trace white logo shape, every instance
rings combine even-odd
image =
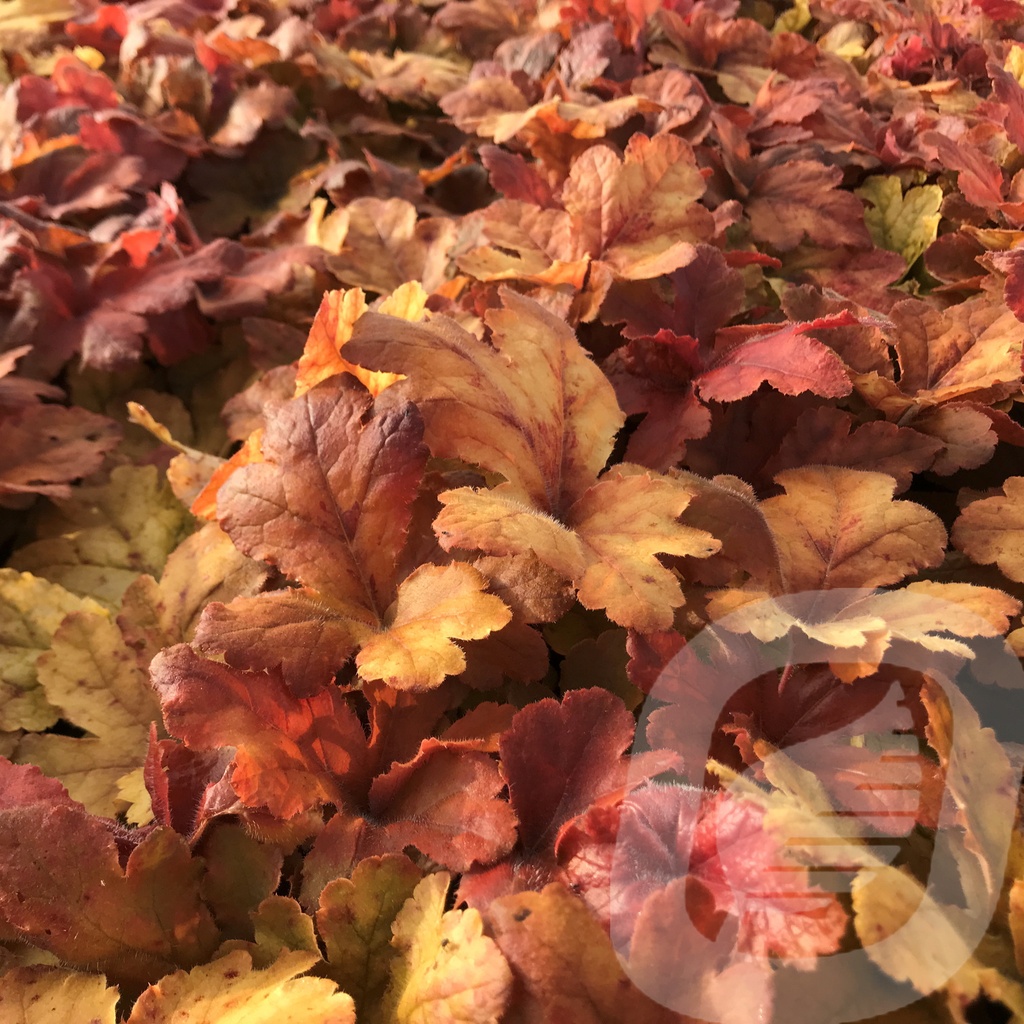
[[[676,808],[674,878],[666,877],[664,859],[646,863],[634,829],[621,826],[611,864],[610,935],[626,973],[641,990],[671,1010],[708,1022],[798,1020],[805,1024],[839,1024],[892,1012],[949,983],[980,943],[996,910],[1014,820],[1024,747],[1005,736],[1007,698],[1024,722],[1024,673],[1019,660],[979,616],[975,633],[991,639],[966,641],[943,634],[943,622],[955,621],[964,633],[965,608],[922,593],[914,614],[917,629],[901,638],[897,630],[874,654],[880,673],[841,684],[827,668],[853,659],[849,649],[830,644],[837,612],[856,609],[857,621],[870,634],[872,602],[886,601],[886,591],[839,590],[786,595],[723,617],[688,642],[655,681],[642,711],[633,752],[667,746],[684,759],[688,783],[643,783],[627,801],[635,818],[646,796]],[[702,786],[721,711],[739,689],[761,677],[784,687],[792,666],[819,666],[836,687],[875,687],[868,711],[838,724],[825,720],[804,739],[763,754],[765,759],[742,772],[724,773],[726,796],[755,807],[787,853],[766,871],[752,875],[749,858],[728,853],[730,815],[715,815],[721,856],[714,882],[732,909],[711,938],[692,921],[693,873],[694,823],[710,795]],[[870,910],[838,951],[825,956],[789,957],[743,938],[744,918],[762,913],[760,921],[810,921],[836,898],[823,893],[842,893],[846,908]],[[944,704],[946,774],[925,764],[945,787],[940,800],[932,798],[934,834],[917,826],[925,793],[921,751],[898,680],[923,680],[933,702]],[[760,641],[750,631],[761,613],[765,622],[791,616],[795,628]],[[826,756],[835,758],[825,786],[814,772]],[[635,940],[640,898],[644,899],[644,941]],[[662,926],[649,911],[656,904],[666,920]],[[855,754],[844,775],[843,756]],[[861,784],[865,763],[875,766]],[[1002,740],[986,723],[999,726]]]

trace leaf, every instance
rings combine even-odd
[[[11,32],[43,28],[47,24],[64,20],[74,17],[76,12],[73,4],[68,3],[64,0],[12,0],[0,8],[0,27]]]
[[[953,544],[968,555],[971,560],[980,564],[995,564],[1006,577],[1017,582],[1024,582],[1024,477],[1008,477],[1003,484],[1003,495],[974,501],[965,508],[953,525],[951,536]]]
[[[400,955],[392,969],[392,980],[384,1001],[383,1018],[401,1024],[422,1024],[434,1020],[464,1021],[468,1024],[497,1024],[509,1000],[513,978],[507,963],[492,939],[483,934],[483,920],[476,909],[444,911],[451,876],[443,872],[425,876],[394,920],[392,944]]]
[[[609,146],[596,145],[589,148],[574,162],[560,199],[572,219],[572,235],[579,250],[610,265],[618,277],[629,279],[653,278],[672,271],[689,262],[695,254],[693,243],[708,241],[714,233],[711,215],[698,202],[706,187],[690,145],[673,134],[661,134],[651,138],[638,134],[631,136],[622,161]]]
[[[456,238],[456,223],[440,216],[417,221],[416,207],[402,198],[381,199],[366,197],[351,201],[346,208],[349,224],[342,252],[326,260],[329,268],[343,283],[387,295],[410,281],[420,281],[429,294],[440,287],[447,277],[448,254]]]
[[[681,525],[677,519],[691,500],[688,486],[629,464],[619,464],[607,472],[571,507],[565,517],[568,527],[506,495],[505,484],[486,492],[467,487],[439,494],[444,507],[433,525],[443,546],[477,549],[493,555],[515,555],[530,552],[576,586],[580,603],[591,609],[605,609],[612,622],[644,632],[667,627],[672,621],[674,609],[684,602],[678,579],[656,559],[657,553],[706,557],[718,550],[721,543],[704,531]]]
[[[504,477],[513,496],[557,518],[594,482],[610,455],[614,436],[624,421],[612,388],[566,324],[534,302],[509,290],[502,290],[503,308],[488,310],[489,341],[481,341],[447,318],[434,316],[428,323],[414,324],[378,314],[367,314],[357,323],[347,347],[350,359],[365,367],[405,372],[409,378],[391,386],[386,395],[415,402],[425,423],[424,439],[435,457],[461,459]]]
[[[287,820],[323,802],[341,802],[336,777],[345,773],[364,740],[362,728],[337,687],[324,687],[313,698],[296,698],[285,686],[279,674],[245,673],[199,657],[182,643],[155,657],[151,670],[152,681],[161,698],[167,729],[195,750],[215,750],[222,747],[236,747],[231,782],[241,801],[252,807],[266,806],[273,815]]]
[[[713,217],[698,202],[706,187],[690,145],[677,136],[662,133],[652,138],[634,133],[622,159],[609,145],[592,145],[575,159],[559,198],[564,209],[544,208],[512,199],[499,201],[481,212],[480,224],[487,243],[460,257],[459,268],[481,280],[518,279],[553,285],[567,283],[582,290],[590,262],[603,269],[591,268],[591,288],[600,274],[627,280],[655,278],[690,263],[696,256],[695,244],[708,241],[714,233]]]
[[[941,216],[939,211],[943,198],[942,188],[935,184],[908,188],[905,193],[899,175],[873,175],[854,193],[873,205],[865,210],[865,223],[876,246],[902,254],[909,268],[920,257],[936,237]]]
[[[203,322],[193,310],[200,283],[208,285],[244,268],[247,251],[237,243],[220,237],[184,255],[177,246],[169,246],[143,265],[109,265],[97,280],[86,311],[62,324],[60,341],[68,356],[80,350],[84,365],[107,371],[125,370],[142,357],[144,339],[162,364],[170,365],[206,347],[210,339]],[[164,338],[161,325],[169,336]]]
[[[859,873],[852,885],[854,920],[858,936],[867,953],[886,973],[900,981],[908,981],[920,992],[929,993],[949,982],[964,963],[970,960],[972,951],[963,938],[958,909],[937,904],[906,868],[883,866],[874,871]],[[899,934],[898,943],[884,941]]]
[[[39,683],[49,702],[61,712],[61,717],[92,735],[80,739],[58,735],[26,735],[17,748],[16,759],[38,765],[50,776],[62,780],[70,796],[93,814],[110,818],[126,808],[117,791],[120,777],[142,767],[145,760],[151,723],[161,721],[158,698],[115,624],[104,614],[82,611],[69,614],[55,633],[51,649],[37,660]]]
[[[780,553],[783,576],[789,591],[852,587],[873,587],[891,585],[919,570],[941,564],[946,544],[945,528],[935,514],[913,502],[892,500],[896,482],[886,475],[834,467],[806,467],[784,471],[776,477],[787,493],[762,502],[762,510],[772,530]]]
[[[834,352],[815,338],[805,336],[808,332],[856,324],[856,319],[846,312],[801,324],[790,324],[778,331],[770,331],[734,345],[715,357],[695,380],[703,400],[733,401],[751,394],[765,381],[783,394],[794,395],[809,391],[827,397],[842,397],[852,390],[845,366]]]
[[[606,609],[616,623],[646,630],[667,626],[683,595],[676,580],[657,560],[656,553],[709,555],[718,545],[708,534],[682,526],[675,521],[689,499],[685,486],[635,467],[619,466],[597,479],[611,451],[612,436],[623,420],[610,384],[583,351],[568,326],[528,300],[504,290],[505,309],[489,311],[490,343],[482,342],[442,317],[418,326],[368,314],[358,322],[349,346],[353,358],[374,368],[393,367],[409,372],[408,379],[391,386],[387,394],[414,400],[424,413],[426,440],[435,456],[470,461],[505,478],[505,482],[485,493],[468,487],[439,494],[445,508],[433,523],[443,547],[472,549],[499,556],[532,553],[577,587],[582,604]]]
[[[117,466],[106,484],[79,488],[63,506],[53,534],[20,548],[10,559],[10,564],[50,580],[83,597],[94,598],[111,609],[116,608],[127,586],[143,572],[158,576],[169,554],[190,530],[191,517],[175,498],[154,466]]]
[[[868,402],[891,418],[905,416],[910,409],[923,410],[956,400],[989,403],[999,401],[1019,391],[1021,379],[1021,359],[1024,325],[1000,302],[984,294],[941,310],[919,299],[904,299],[891,307],[891,343],[898,359],[898,382],[875,371],[853,376],[854,386]]]
[[[116,989],[107,987],[105,978],[100,975],[79,973],[52,967],[31,966],[14,968],[0,975],[0,1019],[7,1024],[47,1024],[57,1018],[72,1024],[114,1024],[118,993]]]
[[[251,957],[245,951],[236,951],[186,973],[180,970],[148,988],[139,998],[125,1024],[173,1024],[187,1020],[196,1024],[355,1024],[355,1014],[351,997],[336,990],[334,983],[325,979],[298,976],[318,962],[316,954],[304,952],[286,952],[265,970],[254,970]]]
[[[140,577],[131,584],[123,596],[118,624],[126,641],[135,651],[141,665],[146,666],[159,651],[176,643],[192,639],[202,611],[210,603],[230,600],[237,596],[250,596],[266,581],[267,572],[264,566],[239,552],[225,533],[214,523],[208,523],[180,543],[168,557],[158,583],[150,576]]]
[[[597,685],[620,698],[628,709],[635,710],[643,701],[643,693],[630,682],[626,670],[628,656],[625,645],[627,634],[625,629],[610,629],[595,638],[585,638],[570,649],[560,667],[559,686],[563,693],[573,690],[586,689]]]
[[[453,640],[475,640],[483,638],[507,625],[512,617],[511,611],[495,596],[483,593],[489,582],[481,573],[467,565],[457,563],[446,566],[422,565],[405,579],[387,616],[387,629],[363,643],[355,662],[362,678],[368,680],[380,679],[393,686],[413,688],[439,685],[446,676],[460,674],[466,667],[466,654]]]
[[[560,704],[551,699],[535,702],[518,712],[500,743],[501,764],[509,787],[509,800],[519,820],[519,837],[525,851],[552,849],[563,825],[595,802],[598,797],[624,783],[626,766],[624,754],[633,741],[634,721],[620,699],[602,690],[594,688],[566,693]],[[549,743],[550,736],[559,736],[558,744]]]
[[[312,918],[303,912],[296,900],[283,896],[271,895],[265,898],[250,913],[251,924],[248,930],[254,937],[254,941],[229,940],[221,945],[217,952],[218,957],[241,951],[251,956],[254,969],[260,970],[270,967],[286,953],[301,952],[314,955],[319,960],[321,956]],[[318,962],[317,969],[322,973],[324,965]]]
[[[867,247],[870,243],[862,205],[855,196],[838,188],[843,176],[840,168],[805,159],[795,159],[766,167],[756,175],[745,212],[750,221],[753,238],[784,252],[794,249],[806,236],[809,240],[827,248],[849,245]]]
[[[930,468],[943,444],[936,437],[880,420],[859,423],[848,413],[825,405],[805,411],[786,435],[766,471],[776,474],[781,470],[808,465],[823,464],[886,473],[896,479],[898,492],[910,487],[912,475]]]
[[[43,777],[37,768],[0,761],[0,892],[0,919],[16,938],[50,951],[66,963],[104,970],[112,980],[136,983],[159,977],[177,964],[193,964],[208,956],[215,944],[216,928],[199,898],[200,863],[192,859],[185,841],[169,829],[156,829],[135,845],[122,869],[114,837],[101,819],[93,817],[69,798],[59,782]]]
[[[559,883],[551,883],[540,892],[522,892],[496,899],[487,909],[487,919],[499,948],[510,962],[525,991],[528,1009],[523,1018],[532,1022],[547,1024],[570,1020],[577,1024],[602,1024],[607,1021],[628,1019],[636,1024],[674,1024],[679,1019],[674,1012],[654,1002],[634,986],[620,964],[607,934],[583,902]]]
[[[263,446],[266,461],[238,469],[218,494],[218,512],[222,527],[244,552],[279,566],[284,573],[329,597],[370,609],[384,607],[392,598],[395,555],[402,549],[409,520],[408,506],[417,487],[426,453],[418,448],[419,423],[416,411],[408,406],[369,420],[369,397],[361,386],[343,380],[324,384],[281,407],[267,425]]]
[[[117,446],[121,436],[120,428],[112,421],[79,408],[67,408],[49,405],[35,405],[2,419],[5,441],[3,453],[0,457],[0,506],[23,507],[22,500],[34,493],[65,499],[71,495],[70,483],[88,475],[100,468],[107,453]]]
[[[720,591],[708,605],[709,615],[730,631],[741,635],[748,632],[764,644],[773,642],[798,630],[812,642],[800,650],[809,658],[827,657],[833,671],[847,683],[875,673],[891,645],[898,642],[918,645],[928,652],[946,652],[962,659],[974,659],[976,650],[956,639],[942,635],[949,632],[959,637],[1002,636],[1008,631],[1010,618],[1019,613],[1020,602],[997,589],[967,584],[915,581],[895,591],[877,592],[853,590],[847,595],[839,592],[832,601],[818,597],[812,602],[798,594],[773,600],[746,590]]]
[[[58,711],[48,703],[37,676],[37,659],[50,647],[53,637],[65,616],[76,611],[102,613],[101,607],[88,598],[79,598],[58,585],[8,568],[0,569],[0,696],[0,730],[43,730],[57,722]]]
[[[467,749],[471,745],[426,738],[412,760],[392,764],[389,770],[372,781],[367,800],[371,820],[381,823],[391,848],[414,846],[436,862],[457,871],[468,871],[474,864],[490,864],[507,853],[515,843],[515,816],[507,801],[499,796],[506,783],[494,760],[482,751]]]
[[[356,665],[366,679],[386,677],[392,685],[423,689],[439,685],[447,674],[458,674],[465,666],[464,656],[451,640],[480,638],[508,623],[511,614],[498,598],[481,592],[487,581],[469,565],[423,566],[403,579],[400,559],[428,452],[420,442],[422,426],[416,407],[400,403],[370,418],[370,397],[361,385],[339,376],[283,405],[268,423],[263,443],[265,461],[238,469],[218,493],[218,512],[224,529],[244,552],[275,564],[306,587],[208,606],[196,633],[202,650],[222,651],[230,665],[281,670],[288,685],[298,694],[313,694],[361,647]]]
[[[342,372],[354,372],[355,368],[340,353],[351,336],[352,328],[356,322],[368,309],[362,289],[355,288],[344,291],[333,291],[325,293],[313,322],[303,353],[299,361],[296,382],[296,397],[333,375]]]
[[[814,775],[795,766],[782,752],[764,753],[764,771],[777,790],[767,801],[766,827],[774,834],[786,840],[797,856],[810,859],[816,868],[856,872],[851,887],[855,931],[868,957],[892,978],[910,982],[919,992],[928,993],[948,985],[950,993],[972,989],[976,995],[982,980],[994,972],[984,963],[985,944],[974,950],[990,921],[991,910],[983,909],[989,895],[974,886],[958,831],[946,831],[949,877],[938,877],[934,871],[923,885],[906,866],[892,867],[882,848],[874,847],[869,838],[850,832],[823,797]],[[995,764],[984,765],[1004,776],[1008,762],[988,730],[979,730],[976,714],[954,688],[945,692],[955,699],[957,720],[963,715],[965,746],[961,754],[965,761],[988,760],[996,751]],[[999,807],[989,824],[1004,821],[1003,838],[1008,838],[1013,815],[1014,793],[986,790],[983,782],[977,792],[986,794],[987,814]],[[871,992],[848,994],[847,1007],[870,1013]],[[1005,862],[1006,848],[999,839],[985,854],[1001,867]],[[1022,994],[1018,983],[1008,983],[1006,996],[1021,1006]],[[957,766],[958,786],[970,780],[962,764]],[[746,788],[742,779],[731,783]],[[750,798],[762,800],[753,790]]]
[[[1002,886],[1005,861],[1014,815],[1013,805],[1018,786],[1019,770],[991,727],[982,726],[978,713],[963,695],[950,688],[948,692],[933,679],[926,678],[919,696],[928,716],[924,732],[944,771],[945,787],[956,808],[955,819],[964,830],[963,845],[977,863],[969,868],[961,861],[960,867],[963,889],[970,897],[973,893],[969,871],[974,869],[987,894],[999,892]]]
[[[204,838],[201,849],[205,867],[202,883],[202,895],[220,927],[238,935],[250,934],[250,913],[277,889],[281,878],[283,855],[281,848],[269,843],[263,843],[250,836],[240,824],[227,821],[216,822]]]
[[[421,870],[402,854],[362,859],[355,867],[350,878],[340,878],[329,883],[322,892],[316,918],[317,930],[324,944],[329,977],[354,998],[357,1012],[371,1016],[379,1006],[389,981],[391,965],[396,953],[390,944],[394,919],[414,891],[422,876]]]
[[[310,330],[303,353],[299,360],[295,393],[297,397],[334,374],[345,372],[357,377],[366,387],[375,396],[396,380],[402,379],[400,375],[369,372],[349,362],[341,352],[350,338],[354,324],[369,308],[361,289],[355,288],[344,291],[330,291],[325,293]],[[405,296],[421,300],[409,304],[405,318],[414,322],[420,319],[427,296],[419,284],[412,282],[400,286],[382,305],[381,310],[392,315],[402,315],[396,308]]]

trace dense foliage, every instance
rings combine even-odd
[[[1024,392],[1024,8],[1015,0],[613,0],[536,3],[501,0],[4,0],[0,15],[0,661],[0,1024],[66,1021],[427,1024],[855,1020],[866,1005],[895,1023],[1024,1020],[1024,837],[1017,809],[1024,735]],[[946,856],[941,893],[930,872]]]

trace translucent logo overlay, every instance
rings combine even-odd
[[[744,605],[694,636],[657,676],[641,711],[629,782],[612,857],[607,909],[613,944],[628,976],[648,997],[673,1010],[707,1022],[790,1020],[808,1024],[837,1024],[889,1013],[947,985],[969,960],[993,920],[1005,870],[1024,760],[1024,670],[989,619],[926,589],[903,591],[842,590],[801,593]],[[684,778],[650,780],[651,750],[670,751]]]

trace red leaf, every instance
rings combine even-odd
[[[750,340],[739,342],[725,349],[695,381],[704,400],[733,401],[753,393],[764,381],[788,396],[808,391],[827,397],[840,397],[850,393],[852,388],[846,367],[834,351],[808,334],[825,328],[851,326],[858,322],[848,310],[809,322],[785,325],[779,330],[760,334]],[[719,332],[719,346],[725,332]]]
[[[515,817],[507,802],[496,797],[505,785],[494,760],[485,753],[453,746],[441,740],[427,739],[421,745],[418,754],[409,762],[394,765],[386,774],[375,779],[369,791],[369,806],[374,819],[383,823],[390,840],[398,850],[410,844],[450,870],[464,872],[474,864],[491,863],[509,851],[515,842]]]
[[[632,717],[618,698],[598,688],[567,693],[560,704],[550,699],[533,703],[519,712],[502,738],[500,748],[502,766],[509,785],[509,799],[519,821],[520,838],[524,848],[530,852],[552,847],[562,824],[584,811],[597,797],[625,781],[625,764],[622,755],[633,739],[634,726]]]
[[[122,869],[115,839],[106,821],[92,816],[70,799],[62,786],[30,766],[15,766],[0,757],[0,920],[15,937],[50,951],[66,963],[103,970],[111,979],[136,983],[155,980],[177,966],[190,966],[207,958],[216,944],[216,929],[198,893],[201,862],[192,860],[184,842],[168,828],[151,831],[135,846]]]
[[[230,782],[241,800],[250,807],[266,807],[276,816],[287,820],[323,802],[341,803],[343,779],[350,774],[357,779],[365,772],[365,733],[337,686],[327,686],[312,698],[296,699],[283,684],[279,674],[244,673],[199,657],[184,643],[160,653],[151,665],[152,682],[161,696],[166,726],[195,750],[211,751],[226,747],[236,748]]]
[[[82,409],[47,405],[33,405],[2,420],[4,442],[0,457],[0,506],[21,507],[22,497],[37,493],[59,498],[71,496],[70,483],[93,472],[102,465],[105,455],[120,442],[121,429],[112,421]]]

